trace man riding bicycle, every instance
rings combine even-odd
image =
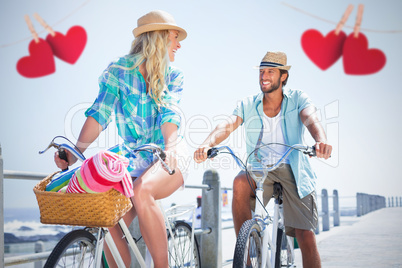
[[[280,145],[276,145],[252,152],[263,144],[273,143],[286,144],[302,144],[305,126],[315,141],[316,153],[319,158],[329,159],[333,147],[327,143],[325,132],[318,119],[315,108],[306,93],[302,91],[282,88],[286,85],[289,76],[286,53],[280,52],[268,52],[263,58],[259,67],[260,72],[259,79],[261,93],[246,98],[240,101],[230,118],[216,127],[194,153],[194,158],[197,163],[207,160],[207,151],[212,147],[216,146],[226,139],[235,130],[241,125],[244,125],[247,149],[247,154],[254,154],[256,159],[260,159],[264,165],[274,164],[287,148]],[[266,204],[272,196],[274,182],[280,182],[283,187],[284,209],[284,222],[287,235],[296,237],[302,254],[303,262],[303,267],[321,267],[320,257],[317,248],[314,231],[318,222],[318,215],[315,197],[316,176],[309,163],[307,156],[292,152],[281,166],[269,174],[264,183],[264,204]],[[241,171],[234,180],[233,187],[232,211],[235,231],[237,236],[243,223],[252,217],[250,208],[254,208],[255,200],[254,189],[250,188],[245,172]]]

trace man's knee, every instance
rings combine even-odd
[[[309,230],[295,229],[296,238],[299,244],[307,244],[316,243],[315,237],[315,233],[313,231]]]
[[[247,177],[245,173],[241,173],[236,176],[233,182],[233,195],[239,195],[237,194],[250,196],[253,191],[252,191],[250,187],[250,183],[248,181]]]

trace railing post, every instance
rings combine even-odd
[[[357,217],[363,216],[362,215],[362,197],[360,193],[356,193],[356,211]]]
[[[363,194],[363,215],[366,215],[369,211],[369,195],[367,194]]]
[[[326,189],[322,189],[322,196],[321,194],[322,202],[322,209],[323,215],[322,217],[323,231],[328,231],[330,228],[330,219],[329,206],[328,197],[328,193]]]
[[[339,226],[340,224],[340,218],[339,201],[339,197],[338,192],[337,190],[333,190],[333,206],[334,214],[333,216],[334,226]]]
[[[39,253],[44,252],[45,248],[44,247],[44,242],[39,240],[35,244],[35,253]],[[44,264],[43,261],[37,261],[36,263],[35,261],[34,267],[37,268],[42,268]]]
[[[4,267],[4,199],[3,190],[4,176],[3,161],[1,145],[0,143],[0,203],[1,201],[0,208],[0,235],[0,267]]]
[[[215,170],[207,170],[204,174],[203,179],[203,183],[208,185],[210,189],[202,189],[202,209],[201,224],[202,229],[211,228],[211,233],[201,236],[201,262],[203,267],[221,267],[222,263],[222,244],[221,211],[222,203],[220,182],[219,175]]]

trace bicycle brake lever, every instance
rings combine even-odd
[[[306,150],[302,152],[305,154],[309,155],[311,157],[315,157],[316,155],[316,148],[314,145],[311,147],[308,146]]]
[[[54,143],[53,144],[53,140],[48,146],[47,148],[42,151],[39,151],[39,154],[43,154],[44,153],[52,147],[57,148],[55,149],[59,149],[59,145],[58,145]]]

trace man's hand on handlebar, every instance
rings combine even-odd
[[[332,146],[328,144],[325,142],[318,142],[315,144],[316,156],[318,158],[322,158],[327,159],[331,157],[332,150]]]
[[[207,154],[208,150],[212,148],[208,146],[200,146],[194,153],[194,159],[196,163],[200,163],[204,162],[207,158],[208,155]]]

